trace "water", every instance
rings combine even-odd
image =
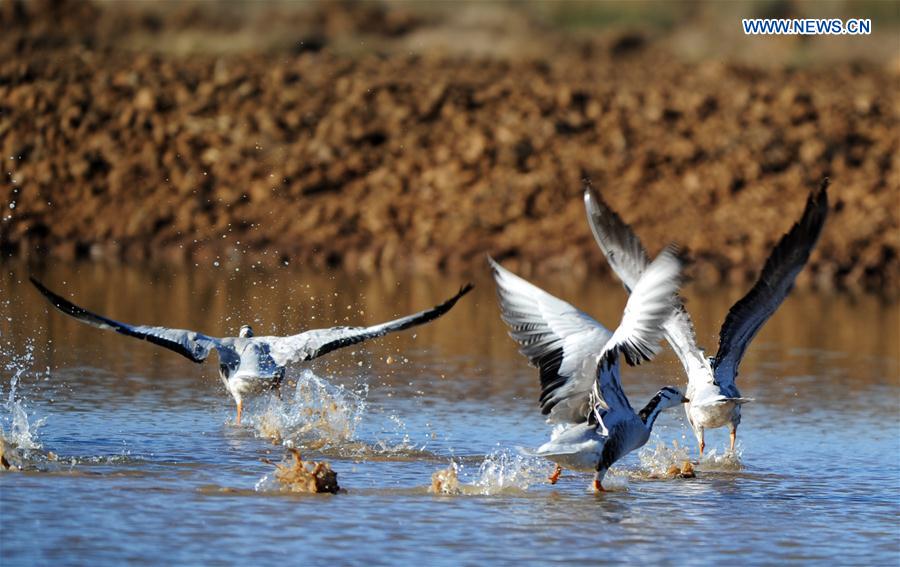
[[[25,471],[0,474],[0,552],[4,564],[64,564],[292,562],[349,564],[632,561],[698,564],[726,561],[769,563],[797,560],[896,565],[900,558],[900,404],[898,307],[873,298],[796,292],[756,338],[743,364],[739,385],[755,402],[744,406],[737,458],[725,456],[727,430],[710,431],[706,440],[715,453],[698,465],[696,479],[665,479],[666,468],[697,452],[681,411],[664,413],[648,446],[620,462],[607,478],[608,494],[589,493],[590,475],[566,472],[555,487],[545,483],[553,465],[517,454],[516,447],[538,447],[550,433],[537,412],[537,375],[517,353],[500,322],[491,283],[486,279],[447,316],[426,327],[339,352],[288,374],[303,386],[280,401],[264,398],[252,402],[243,428],[232,425],[235,407],[219,382],[214,364],[198,365],[152,345],[86,327],[53,312],[27,283],[24,267],[6,264],[0,276],[0,422]],[[158,323],[225,335],[248,321],[261,333],[285,333],[312,326],[374,322],[429,306],[453,294],[461,280],[388,276],[372,279],[282,271],[199,269],[190,272],[87,265],[58,267],[40,275],[51,288],[72,293],[77,302],[128,322]],[[279,493],[267,460],[281,461],[286,445],[299,447],[305,459],[329,461],[345,491],[337,496]],[[536,282],[614,326],[626,297],[617,285],[600,282],[564,285],[557,277]],[[702,343],[713,349],[719,323],[742,290],[698,292],[688,287],[687,294]],[[625,390],[640,405],[662,384],[683,385],[678,363],[669,352],[650,365],[624,371]],[[459,484],[448,494],[430,494],[432,474],[455,466]]]

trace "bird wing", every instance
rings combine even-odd
[[[633,289],[650,262],[644,247],[631,228],[612,210],[592,187],[588,186],[584,192],[585,207],[590,227],[597,243],[604,254],[611,268],[629,292]]]
[[[472,284],[467,284],[452,298],[430,309],[381,324],[368,327],[337,327],[312,330],[286,337],[257,337],[257,341],[269,343],[270,354],[275,362],[281,366],[294,362],[311,360],[335,350],[394,332],[403,330],[435,320],[450,310],[460,298],[472,289]]]
[[[745,296],[732,306],[721,328],[718,351],[713,362],[716,380],[723,387],[734,384],[740,362],[748,345],[758,331],[784,300],[792,288],[796,277],[806,263],[820,235],[827,217],[828,207],[827,190],[829,183],[827,177],[818,188],[810,193],[802,216],[776,245],[766,262],[759,279]]]
[[[609,207],[596,190],[586,186],[584,194],[585,206],[590,227],[597,243],[615,274],[629,291],[633,289],[649,262],[647,254],[640,240],[630,227]],[[708,360],[703,351],[697,344],[693,322],[683,303],[682,298],[677,298],[677,303],[672,315],[664,324],[664,335],[681,362],[690,381],[713,382],[713,373]]]
[[[510,327],[510,336],[520,345],[520,351],[540,372],[541,393],[540,400],[542,414],[547,415],[549,421],[559,423],[579,423],[585,421],[591,410],[590,396],[593,385],[596,359],[611,334],[609,330],[585,313],[544,291],[502,267],[492,259],[488,258],[497,287],[502,320]]]
[[[113,330],[121,334],[148,341],[176,352],[197,363],[204,361],[213,348],[219,348],[223,346],[220,340],[194,331],[154,326],[136,326],[116,321],[94,313],[74,304],[62,297],[49,290],[35,278],[31,277],[30,281],[44,297],[48,299],[52,305],[64,313],[84,323],[103,329]]]
[[[636,283],[626,305],[621,322],[605,345],[595,369],[594,395],[597,402],[609,412],[624,411],[635,413],[622,389],[618,357],[620,352],[631,366],[648,361],[659,351],[659,343],[663,335],[662,325],[670,317],[675,306],[682,265],[675,248],[670,246],[664,250],[647,268]],[[595,414],[605,429],[611,425],[602,423],[606,411],[595,410]]]

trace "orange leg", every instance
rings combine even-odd
[[[704,452],[705,446],[704,432],[702,431],[701,430],[699,443],[700,455],[702,457]]]
[[[242,400],[238,400],[237,403],[237,409],[236,424],[240,426],[242,415]]]
[[[733,454],[736,440],[736,427],[735,427],[731,429],[730,436],[730,450]]]
[[[605,492],[605,490],[602,486],[602,484],[600,480],[596,478],[593,481],[593,488],[595,492]]]
[[[557,464],[555,469],[553,473],[548,477],[549,482],[553,485],[557,483],[562,471],[562,467]]]

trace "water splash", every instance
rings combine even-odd
[[[510,489],[527,490],[531,485],[546,481],[547,460],[517,454],[507,450],[497,450],[488,455],[479,467],[477,479],[474,484],[480,488],[482,494],[494,494]]]
[[[646,446],[638,453],[641,465],[640,470],[635,476],[650,479],[671,478],[682,475],[687,463],[691,465],[690,469],[706,472],[721,471],[733,472],[742,470],[739,450],[718,455],[714,449],[706,453],[697,461],[691,460],[691,450],[686,446],[681,446],[676,439],[670,446],[658,441],[654,447]]]
[[[306,368],[298,377],[292,396],[283,400],[272,397],[265,401],[258,415],[250,420],[257,435],[289,448],[313,450],[326,457],[378,460],[404,460],[418,458],[436,458],[436,455],[426,449],[426,444],[414,443],[405,423],[397,414],[373,407],[367,402],[368,386],[362,385],[354,390],[333,383]],[[363,417],[367,418],[365,432],[359,432]],[[372,435],[374,440],[362,441],[360,435]]]
[[[293,396],[282,401],[274,397],[269,399],[259,415],[251,420],[258,435],[289,447],[303,446],[308,449],[317,449],[353,441],[358,426],[366,410],[367,387],[363,387],[359,393],[321,378],[306,368],[297,378]]]
[[[465,465],[458,461],[451,461],[450,467],[436,471],[432,478],[431,492],[439,494],[452,495],[460,494],[471,495],[490,495],[523,492],[533,485],[546,482],[548,471],[548,460],[519,454],[506,449],[500,449],[489,454],[479,463],[478,468],[473,474],[469,474]]]
[[[739,444],[734,452],[726,451],[722,454],[717,454],[717,450],[714,449],[704,454],[697,464],[697,470],[707,472],[737,472],[743,470],[743,464],[741,459],[742,450]]]
[[[441,469],[433,473],[431,487],[427,490],[431,493],[445,495],[457,495],[461,493],[458,475],[459,467],[455,461],[451,461],[450,465],[445,469]]]
[[[32,466],[40,458],[55,457],[51,452],[46,455],[41,454],[42,445],[39,439],[39,431],[46,421],[46,417],[32,421],[27,408],[27,402],[19,392],[20,379],[31,369],[34,361],[34,345],[30,341],[25,344],[25,353],[16,354],[11,347],[3,350],[12,353],[3,365],[4,373],[10,375],[9,390],[2,405],[0,415],[0,451],[2,455],[3,470],[20,470]],[[2,397],[2,385],[0,385],[0,397]]]
[[[654,447],[646,445],[639,451],[638,456],[640,463],[640,470],[639,475],[648,478],[671,478],[673,467],[681,469],[686,462],[690,462],[690,452],[688,447],[680,445],[676,439],[670,446],[658,440]]]

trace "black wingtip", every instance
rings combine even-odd
[[[436,307],[433,310],[437,317],[448,311],[456,304],[458,300],[471,291],[475,286],[471,283],[465,283],[454,296]]]
[[[807,200],[805,215],[806,216],[811,208],[820,214],[826,213],[828,208],[828,198],[827,191],[830,186],[830,180],[828,177],[824,177],[816,189],[811,190]]]
[[[38,290],[42,291],[46,290],[45,286],[38,280],[33,276],[29,276],[29,278],[28,278],[32,285],[34,285]]]
[[[85,317],[99,319],[99,317],[74,304],[66,299],[50,290],[33,276],[29,276],[29,280],[42,295],[56,308],[68,315],[80,319],[84,319]]]
[[[770,254],[757,281],[748,293],[732,306],[720,330],[719,348],[712,365],[717,369],[732,352],[732,348],[736,348],[735,371],[749,342],[792,290],[797,275],[807,263],[824,228],[829,212],[827,193],[831,181],[825,176],[817,188],[810,190],[802,216],[781,238]],[[759,308],[759,303],[769,300],[770,305],[762,317],[757,317],[758,323],[738,341],[733,335],[738,327]],[[782,291],[781,296],[773,295],[779,287]]]
[[[29,276],[29,281],[37,290],[57,308],[62,308],[60,304],[62,299],[64,301],[60,296],[51,291],[33,276]]]
[[[814,245],[825,223],[829,211],[828,196],[827,191],[830,185],[830,178],[824,177],[817,188],[810,191],[802,218],[798,221],[797,225],[804,226],[805,230],[812,233],[812,242],[810,248]]]

